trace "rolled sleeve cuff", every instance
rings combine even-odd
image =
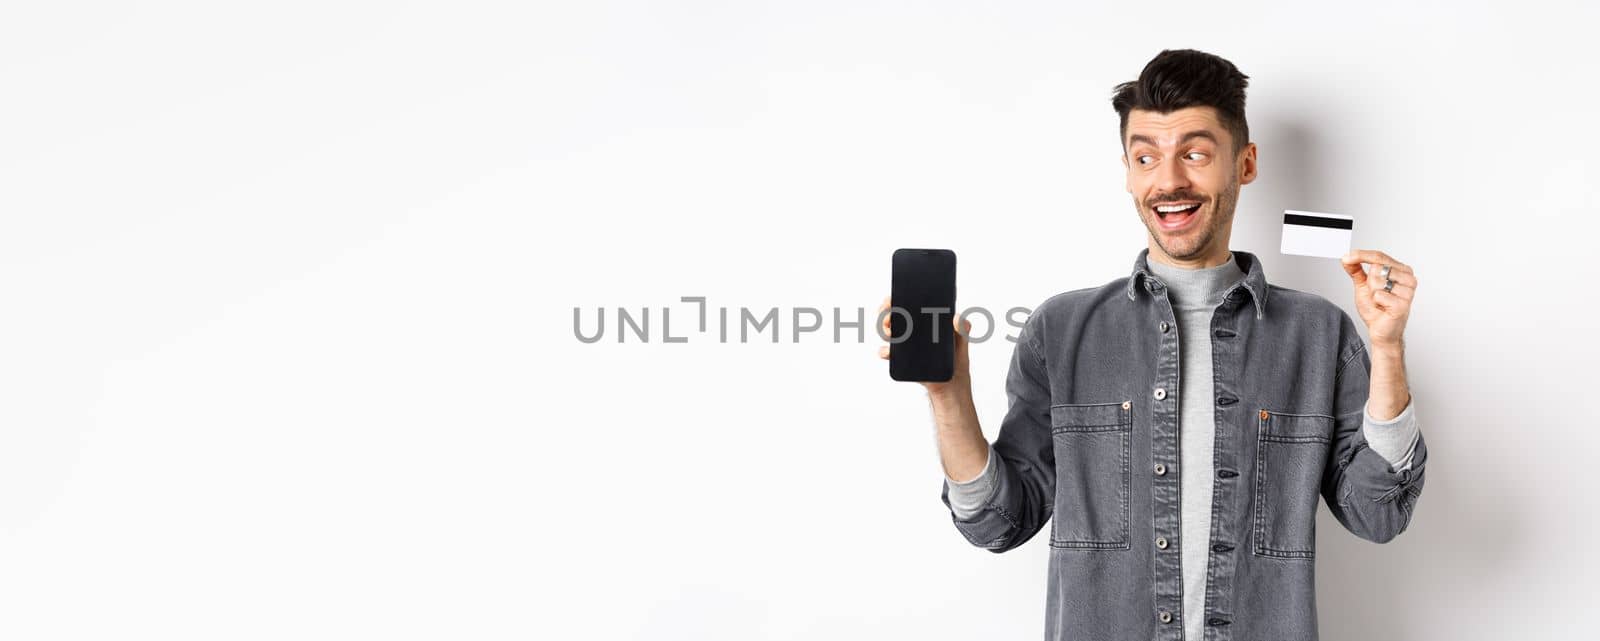
[[[976,477],[967,481],[957,481],[945,475],[948,501],[953,514],[960,519],[969,519],[980,511],[992,498],[995,487],[995,464],[996,454],[991,443],[987,448],[987,459],[983,471]]]
[[[1370,447],[1390,463],[1397,472],[1407,469],[1411,466],[1411,462],[1420,433],[1420,427],[1414,412],[1414,399],[1411,399],[1400,414],[1390,420],[1378,421],[1370,412],[1370,400],[1364,408],[1363,433]]]

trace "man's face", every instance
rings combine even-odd
[[[1252,142],[1236,154],[1231,134],[1223,127],[1212,107],[1191,107],[1164,114],[1139,109],[1129,112],[1123,161],[1127,171],[1127,188],[1155,244],[1170,257],[1179,260],[1200,260],[1226,252],[1240,186],[1255,179],[1255,146]]]

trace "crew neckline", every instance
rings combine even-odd
[[[1223,293],[1247,275],[1240,267],[1236,254],[1230,250],[1228,261],[1216,266],[1201,268],[1186,268],[1168,264],[1155,260],[1148,260],[1149,270],[1169,288],[1175,304],[1182,306],[1215,305],[1220,303]]]

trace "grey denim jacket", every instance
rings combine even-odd
[[[1184,612],[1180,555],[1179,333],[1165,284],[1148,269],[1148,248],[1140,251],[1129,278],[1055,295],[1034,311],[1019,332],[1006,383],[1009,406],[993,446],[996,478],[990,499],[970,520],[952,516],[956,527],[973,545],[998,553],[1017,548],[1050,523],[1046,640],[1079,641],[1183,639],[1183,616],[1204,616],[1206,641],[1301,641],[1318,639],[1314,590],[1315,528],[1319,493],[1340,524],[1360,538],[1385,543],[1406,529],[1424,483],[1427,447],[1419,436],[1409,470],[1399,471],[1367,445],[1362,429],[1372,361],[1352,319],[1336,305],[1317,295],[1268,284],[1257,256],[1233,250],[1247,277],[1226,292],[1211,324],[1215,399],[1214,497],[1204,612]]]

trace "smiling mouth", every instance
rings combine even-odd
[[[1163,218],[1174,215],[1178,215],[1194,213],[1199,207],[1201,203],[1195,202],[1189,202],[1185,203],[1169,203],[1157,205],[1155,208],[1156,212]]]
[[[1154,207],[1160,221],[1160,225],[1163,229],[1172,230],[1185,227],[1197,213],[1201,203],[1193,201],[1183,202],[1162,203]]]

